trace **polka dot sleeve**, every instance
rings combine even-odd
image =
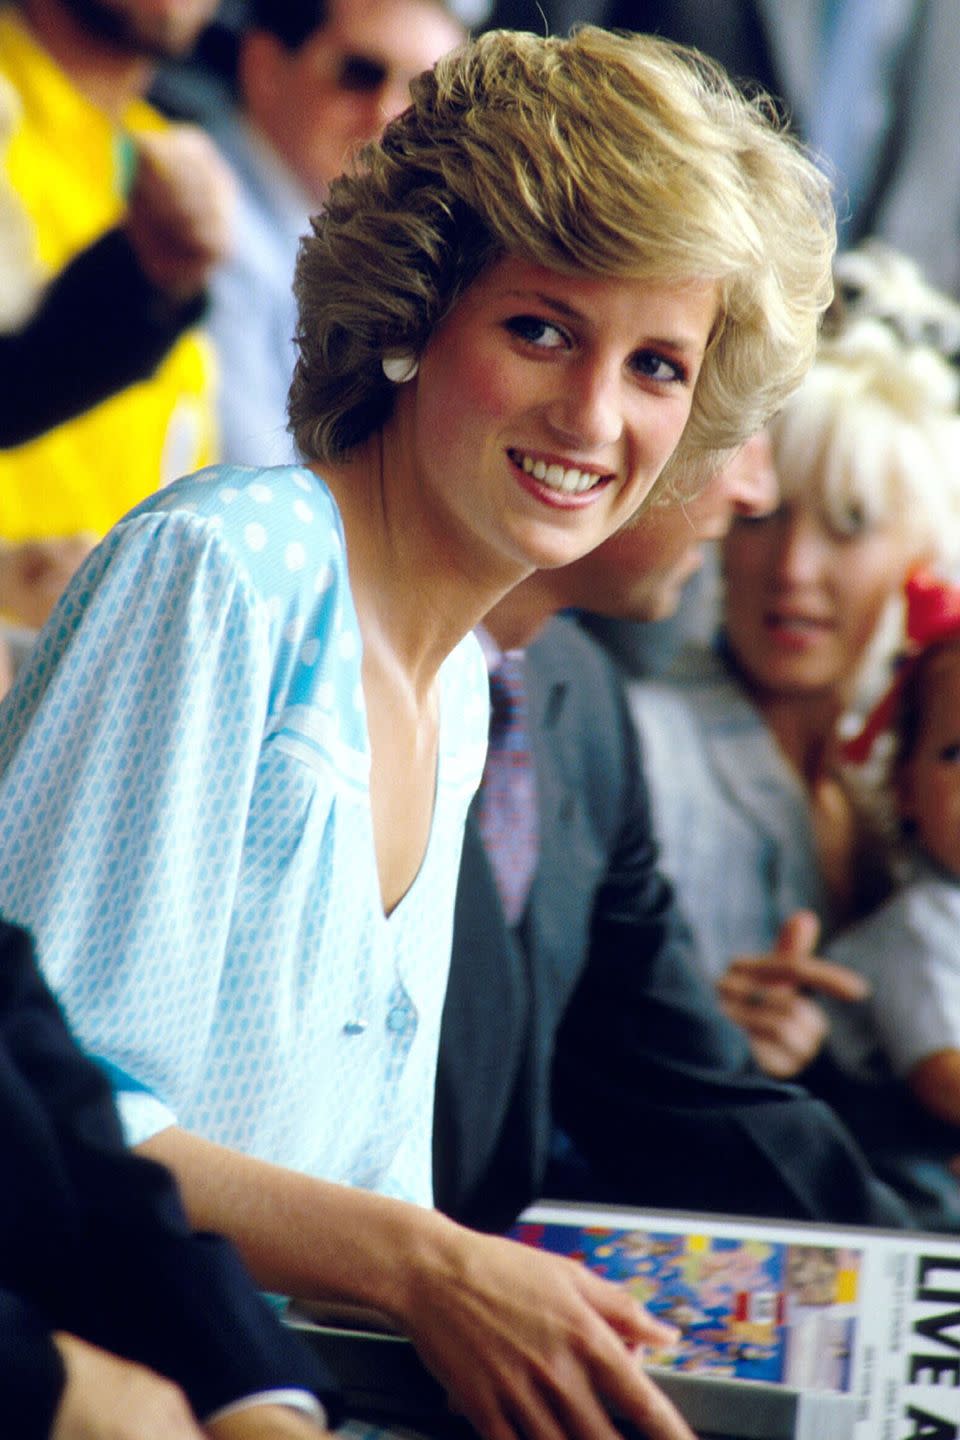
[[[224,953],[231,919],[230,900],[269,696],[271,665],[265,616],[214,529],[189,515],[133,518],[111,534],[57,613],[7,711],[0,783],[0,902],[6,914],[32,927],[48,978],[92,1053],[105,1056],[134,1142],[177,1119],[155,1096],[177,1092],[177,1076],[199,1065],[207,1040],[221,975],[212,958]],[[171,1017],[160,1042],[158,1026],[126,1024],[129,1015]]]

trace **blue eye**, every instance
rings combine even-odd
[[[640,350],[632,359],[631,363],[634,370],[643,377],[659,382],[674,383],[685,383],[689,377],[686,367],[655,350]]]
[[[506,328],[514,335],[525,342],[538,348],[551,350],[564,348],[569,345],[569,339],[559,327],[540,317],[533,315],[518,315],[506,321]]]

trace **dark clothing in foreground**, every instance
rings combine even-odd
[[[0,1147],[5,1158],[0,1196],[0,1410],[4,1417],[3,1432],[23,1440],[46,1440],[63,1389],[63,1369],[50,1332],[62,1329],[177,1381],[200,1418],[237,1399],[263,1391],[296,1387],[317,1393],[331,1414],[335,1398],[321,1369],[296,1337],[286,1331],[251,1283],[232,1249],[220,1238],[191,1234],[171,1176],[161,1167],[125,1149],[106,1077],[80,1052],[37,968],[26,932],[0,921]]]
[[[178,337],[201,317],[205,304],[203,297],[177,305],[146,278],[124,233],[115,228],[80,253],[56,278],[42,295],[37,312],[17,331],[0,335],[0,449],[20,445],[96,406],[116,392],[150,376]]]

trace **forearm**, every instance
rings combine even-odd
[[[140,1146],[141,1152],[162,1161],[176,1174],[190,1220],[196,1228],[224,1233],[234,1241],[256,1281],[265,1289],[302,1298],[358,1304],[375,1308],[402,1325],[409,1313],[417,1273],[423,1267],[456,1269],[454,1257],[461,1228],[437,1213],[367,1191],[327,1182],[235,1152],[173,1127]]]
[[[170,1128],[153,1137],[145,1148],[177,1172],[193,1223],[225,1231],[235,1240],[261,1285],[299,1296],[360,1304],[387,1314],[407,1334],[450,1396],[452,1405],[488,1440],[508,1433],[506,1417],[522,1416],[522,1430],[534,1440],[548,1440],[557,1433],[558,1415],[568,1434],[580,1440],[615,1440],[608,1411],[621,1416],[652,1440],[692,1440],[690,1431],[640,1371],[634,1352],[637,1345],[669,1342],[671,1334],[650,1319],[624,1290],[601,1280],[582,1267],[498,1237],[476,1235],[434,1211],[286,1171]]]

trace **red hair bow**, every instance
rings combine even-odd
[[[911,575],[906,586],[907,615],[906,620],[907,638],[914,650],[919,651],[960,631],[960,587],[938,578],[931,572],[919,569]]]
[[[895,716],[900,692],[907,674],[919,655],[931,646],[953,635],[960,634],[960,585],[952,584],[938,577],[931,571],[920,569],[912,573],[905,584],[907,647],[891,686],[867,717],[861,731],[841,746],[843,758],[857,765],[866,761],[878,736],[891,727]]]

